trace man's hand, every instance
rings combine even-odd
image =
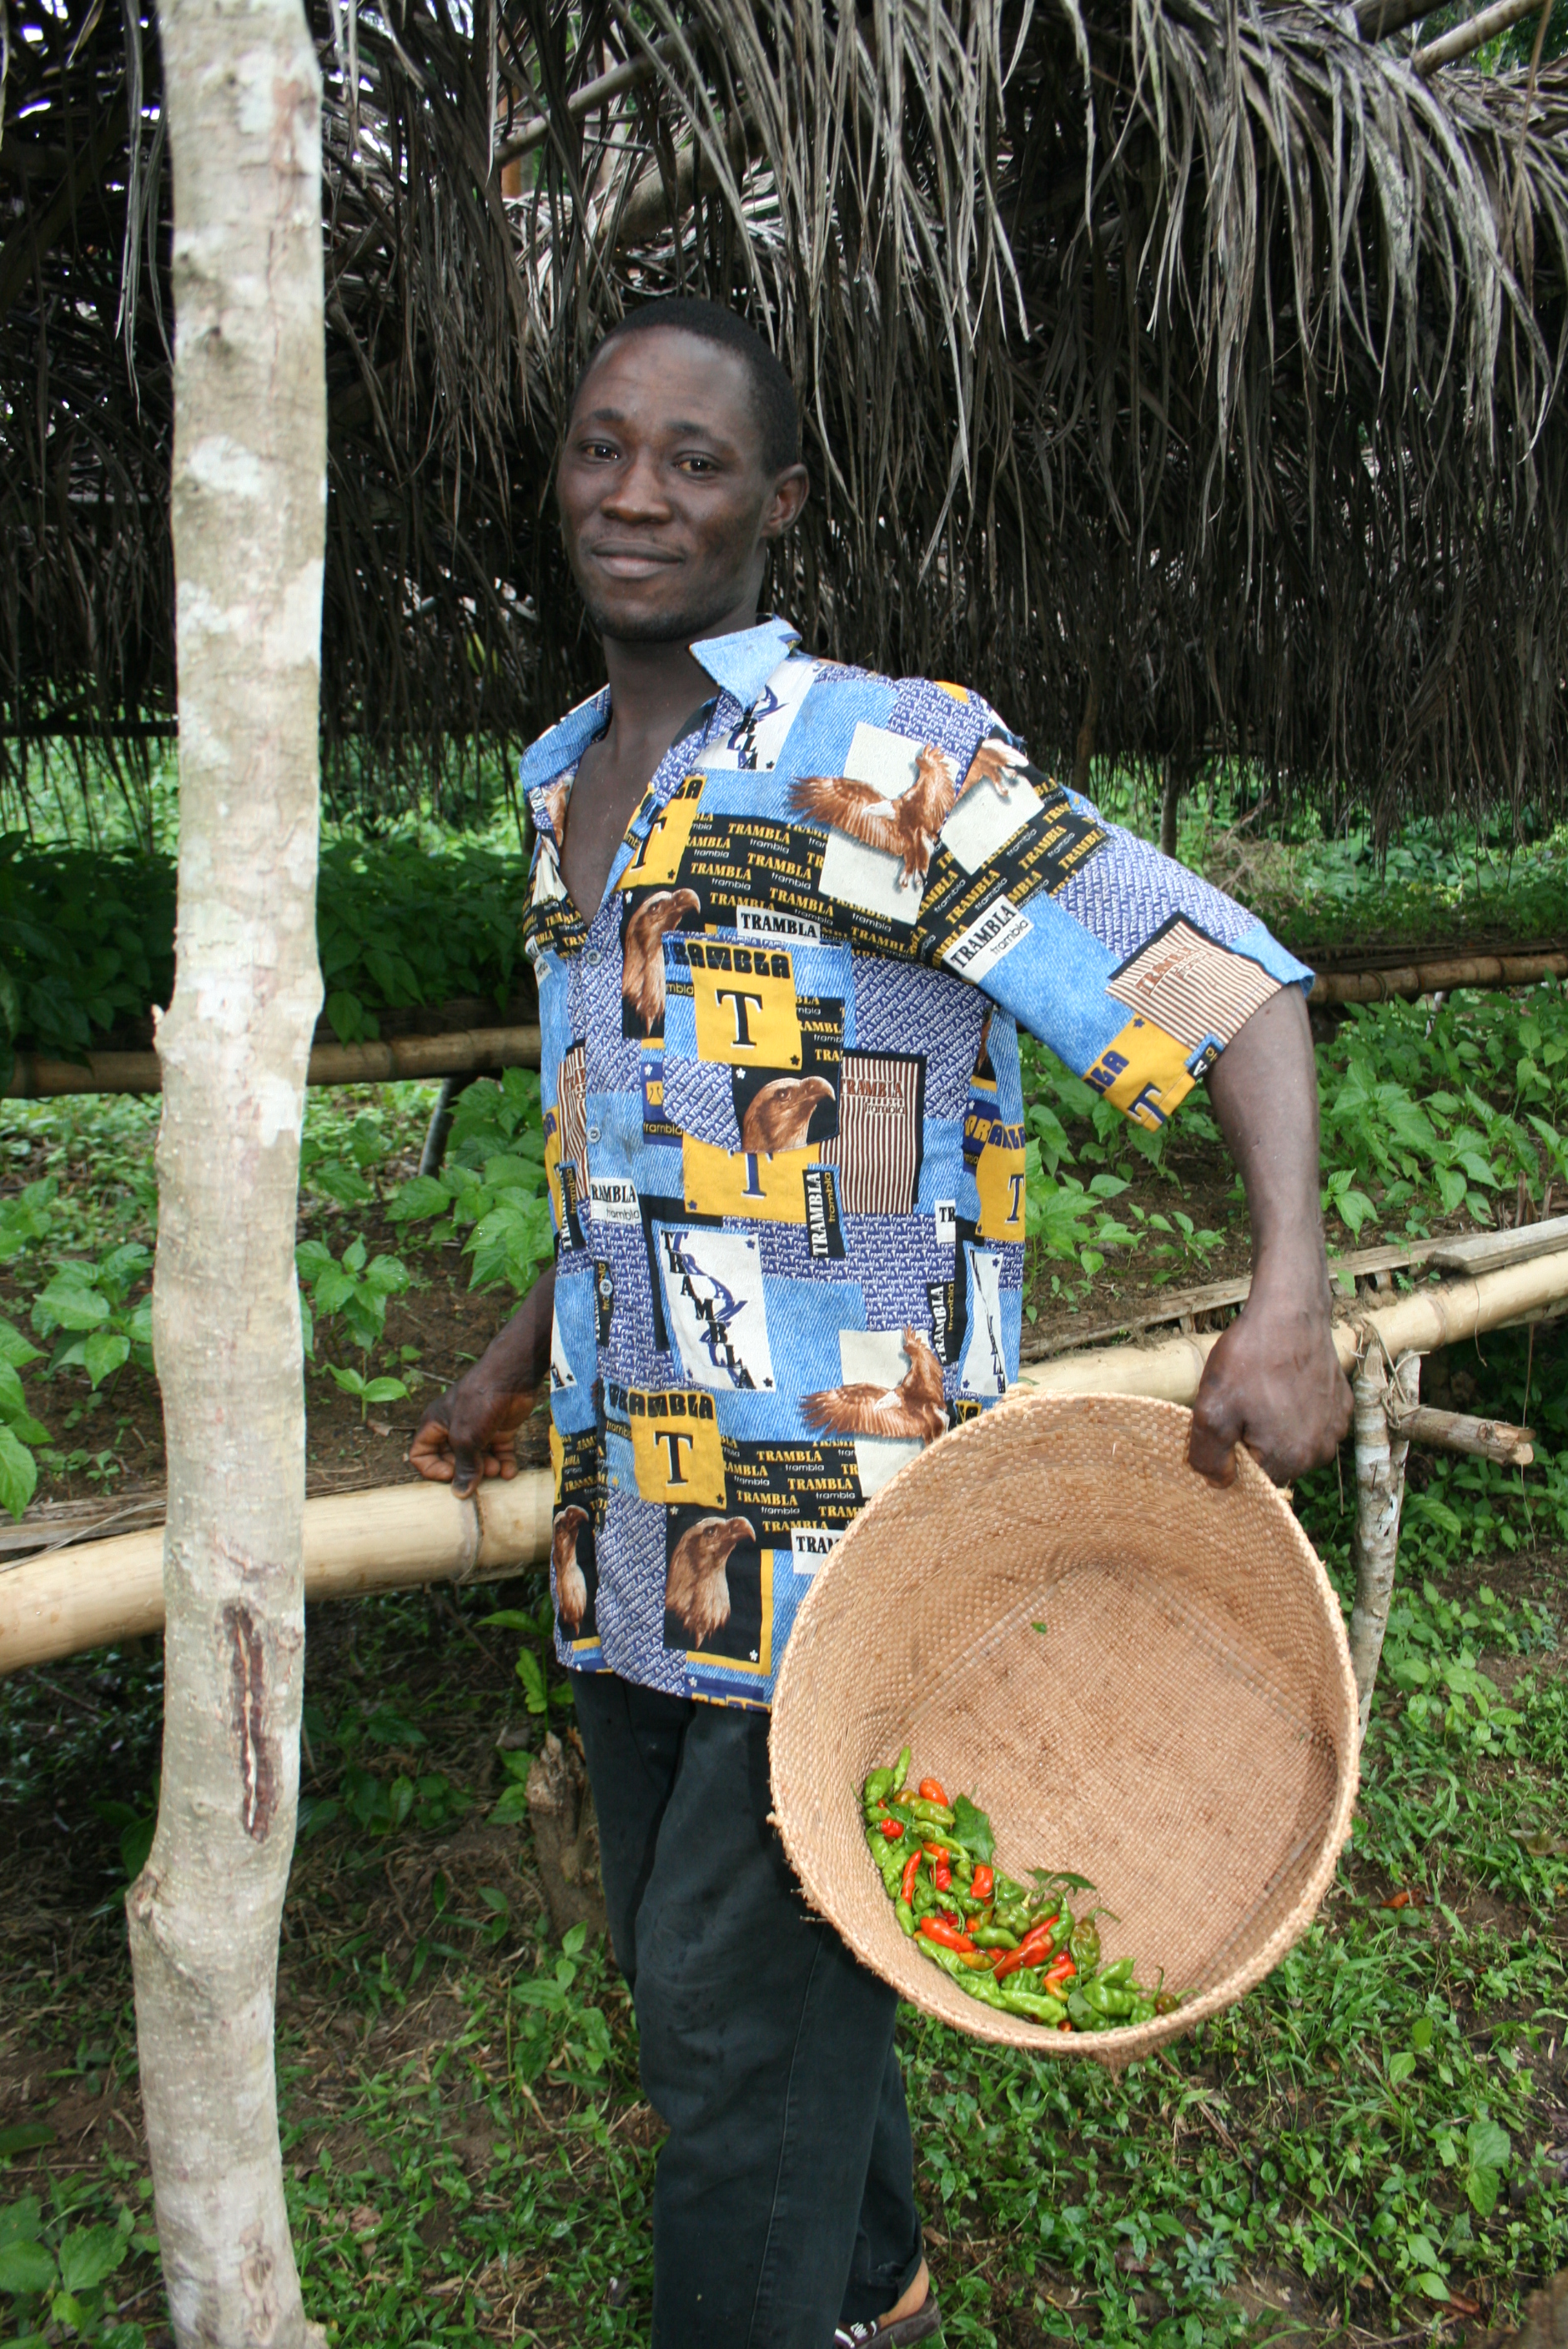
[[[1234,1446],[1244,1444],[1275,1484],[1290,1484],[1299,1475],[1331,1459],[1350,1427],[1353,1397],[1334,1350],[1327,1313],[1299,1299],[1291,1304],[1254,1300],[1225,1330],[1209,1354],[1195,1403],[1189,1448],[1190,1465],[1217,1485],[1229,1485],[1235,1477]]]
[[[485,1477],[512,1478],[518,1473],[511,1440],[531,1413],[535,1398],[531,1389],[520,1392],[495,1387],[480,1379],[478,1365],[427,1411],[409,1449],[408,1460],[427,1480],[451,1482],[458,1497],[467,1497]]]
[[[553,1314],[554,1268],[544,1273],[478,1362],[426,1412],[408,1452],[409,1463],[427,1479],[451,1483],[459,1498],[469,1496],[488,1477],[511,1478],[517,1474],[511,1439],[531,1413],[538,1387],[549,1362]]]
[[[1191,1466],[1218,1485],[1234,1481],[1234,1445],[1244,1443],[1277,1484],[1332,1458],[1352,1421],[1352,1396],[1333,1349],[1331,1306],[1320,1211],[1315,1067],[1305,1006],[1299,990],[1289,987],[1273,997],[1243,1024],[1208,1080],[1212,1104],[1245,1186],[1253,1243],[1253,1280],[1247,1305],[1209,1354],[1194,1408],[1189,1451]]]

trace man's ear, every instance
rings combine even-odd
[[[809,496],[810,480],[805,465],[799,462],[778,474],[763,520],[762,535],[769,539],[777,538],[789,530],[798,519]]]

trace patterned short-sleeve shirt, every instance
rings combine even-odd
[[[546,1167],[558,1247],[552,1385],[556,1632],[563,1662],[709,1701],[767,1703],[798,1606],[822,1561],[868,1497],[948,1426],[995,1403],[1018,1369],[1025,1225],[1025,1143],[1017,1028],[1032,1032],[1132,1119],[1157,1128],[1265,999],[1310,977],[1246,911],[1039,772],[986,702],[959,687],[883,678],[805,656],[784,623],[693,647],[716,696],[662,761],[628,828],[591,922],[566,895],[559,863],[576,761],[609,718],[607,691],[584,703],[531,749],[521,772],[539,838],[524,930],[540,988]]]

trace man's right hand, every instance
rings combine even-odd
[[[408,1452],[409,1463],[427,1479],[451,1483],[458,1497],[468,1497],[487,1477],[511,1478],[517,1474],[511,1439],[533,1411],[537,1392],[549,1364],[553,1309],[554,1267],[546,1269],[512,1318],[472,1368],[426,1412]]]
[[[408,1460],[427,1480],[451,1482],[458,1497],[468,1497],[484,1478],[498,1476],[507,1480],[518,1474],[511,1439],[532,1413],[535,1398],[531,1389],[521,1392],[494,1385],[480,1376],[479,1365],[428,1409],[410,1447]]]

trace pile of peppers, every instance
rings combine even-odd
[[[910,1749],[905,1747],[894,1765],[872,1770],[863,1785],[863,1806],[867,1840],[904,1933],[970,1995],[991,2006],[1066,2032],[1099,2032],[1130,2027],[1173,2010],[1180,2001],[1161,1987],[1150,1991],[1137,1982],[1130,1957],[1103,1966],[1096,1910],[1074,1918],[1067,1895],[1094,1889],[1082,1877],[1035,1870],[1032,1889],[995,1869],[994,1839],[986,1815],[962,1794],[951,1804],[941,1783],[928,1777],[910,1787]]]

